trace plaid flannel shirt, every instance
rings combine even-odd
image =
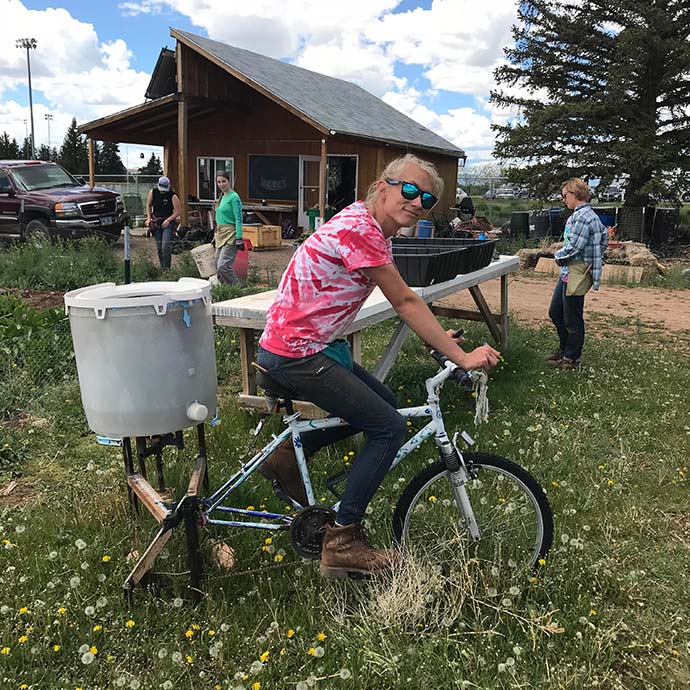
[[[593,289],[598,290],[600,284],[605,252],[608,246],[608,231],[599,218],[592,209],[590,204],[584,204],[577,207],[567,222],[566,236],[567,240],[563,247],[553,255],[560,265],[573,261],[581,260],[590,267],[593,283]]]

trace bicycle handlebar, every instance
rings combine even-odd
[[[456,380],[460,385],[467,386],[472,386],[472,377],[470,373],[451,362],[449,358],[437,351],[431,349],[430,354],[439,365],[442,368],[447,368],[451,370],[450,377]]]

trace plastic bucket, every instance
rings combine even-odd
[[[434,229],[433,221],[427,220],[421,220],[417,222],[417,237],[426,238],[431,238],[433,233],[433,227]]]
[[[202,278],[208,278],[216,273],[216,267],[215,250],[212,244],[204,244],[191,249],[191,254],[197,266],[198,272]]]
[[[233,267],[235,273],[239,279],[244,280],[247,278],[248,270],[248,253],[252,246],[250,239],[243,238],[244,245],[244,249],[237,252]]]
[[[409,237],[414,237],[415,233],[415,229],[414,225],[409,227],[404,227],[400,228],[399,233],[400,236]]]

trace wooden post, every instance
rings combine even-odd
[[[88,137],[88,150],[89,180],[89,184],[91,188],[95,187],[95,164],[94,145],[94,141],[92,137]]]
[[[183,50],[181,45],[178,41],[176,49],[177,77],[178,115],[178,188],[177,190],[181,205],[181,223],[184,227],[188,225],[188,213],[187,196],[186,173],[185,169],[187,160],[187,121],[188,117],[187,104],[185,98],[185,89],[183,63]]]
[[[326,199],[327,185],[327,153],[326,140],[325,138],[321,140],[321,153],[319,183],[319,214],[323,222],[325,222]]]

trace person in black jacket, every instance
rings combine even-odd
[[[181,211],[181,204],[178,196],[171,188],[169,177],[161,176],[158,181],[157,187],[151,190],[147,196],[146,209],[147,218],[146,225],[153,234],[156,244],[158,256],[161,268],[170,268],[171,264],[172,244],[172,239]]]

